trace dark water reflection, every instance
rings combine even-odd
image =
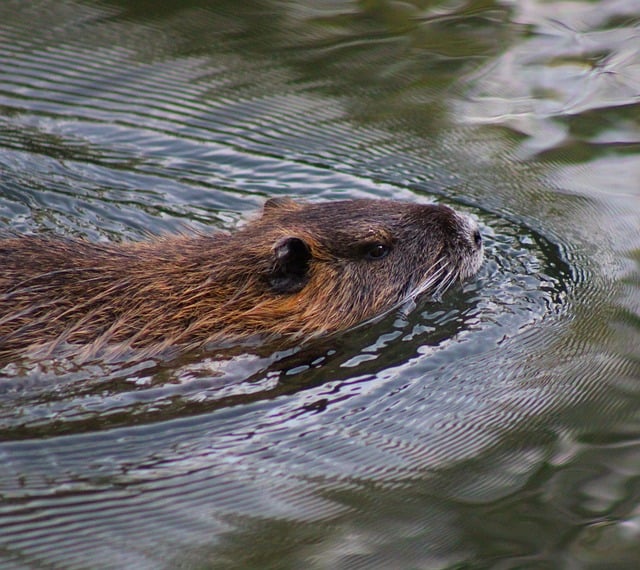
[[[199,354],[170,361],[10,364],[0,371],[0,566],[8,568],[489,568],[635,568],[640,557],[639,291],[640,207],[638,2],[513,3],[181,2],[9,1],[0,4],[0,224],[9,230],[80,235],[93,240],[133,239],[185,226],[232,228],[258,208],[266,196],[292,194],[318,199],[361,196],[443,201],[474,215],[482,226],[488,257],[478,278],[436,303],[424,299],[414,308],[298,351],[275,353],[263,348],[228,354]]]

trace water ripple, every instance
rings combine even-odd
[[[450,546],[468,523],[475,537],[503,506],[471,509],[524,489],[535,472],[560,468],[588,445],[574,435],[637,416],[637,281],[627,278],[638,217],[627,206],[634,180],[633,154],[583,165],[584,155],[636,143],[633,20],[613,29],[602,14],[625,16],[624,3],[577,4],[558,16],[564,27],[526,5],[512,8],[519,25],[534,30],[502,57],[484,57],[499,42],[495,23],[512,11],[495,6],[479,27],[452,25],[468,21],[464,9],[439,6],[440,14],[410,5],[360,18],[359,10],[297,5],[281,21],[301,23],[278,35],[259,17],[258,50],[241,40],[246,21],[229,13],[224,29],[212,8],[199,8],[192,25],[203,30],[201,43],[177,31],[181,19],[173,11],[143,25],[132,8],[62,1],[29,3],[9,1],[0,6],[0,223],[14,230],[82,235],[91,239],[129,239],[182,226],[233,228],[269,195],[295,194],[312,198],[381,197],[442,201],[474,215],[481,224],[488,256],[479,276],[436,303],[424,298],[415,308],[293,352],[196,355],[172,362],[151,361],[77,367],[68,362],[47,362],[25,368],[9,365],[0,372],[0,560],[8,567],[166,567],[179,560],[183,546],[216,548],[229,533],[264,523],[319,546],[314,560],[330,561],[327,567],[379,567],[464,565],[464,556]],[[583,557],[591,555],[588,530],[571,528],[572,547]],[[624,494],[610,501],[586,488],[580,490],[605,514]],[[420,564],[396,545],[417,544],[429,551]],[[543,543],[530,533],[519,539],[528,555]],[[385,515],[382,521],[348,526],[365,512]],[[613,180],[622,201],[613,208],[604,203]],[[618,536],[623,523],[608,530],[592,527],[596,537]],[[329,520],[341,535],[319,540],[312,532],[328,533]],[[437,33],[463,40],[440,49]],[[489,122],[505,131],[472,130]],[[447,114],[460,124],[442,128]],[[630,334],[613,335],[612,322]],[[516,136],[515,152],[503,141]]]

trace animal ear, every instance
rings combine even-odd
[[[263,208],[263,213],[270,213],[268,212],[284,209],[292,211],[296,210],[301,208],[301,204],[297,202],[291,198],[284,196],[286,197],[276,197],[270,198],[264,203]]]
[[[287,236],[277,240],[273,247],[273,264],[272,269],[268,277],[269,284],[274,291],[280,293],[294,293],[299,291],[305,286],[309,279],[308,273],[309,269],[309,262],[311,258],[311,252],[308,245],[303,239],[297,237]]]

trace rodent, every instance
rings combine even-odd
[[[422,293],[441,293],[453,282],[471,277],[480,267],[483,255],[482,238],[474,220],[443,205],[367,199],[312,203],[285,198],[267,199],[261,215],[234,232],[197,233],[159,236],[144,241],[123,243],[93,243],[78,239],[12,235],[0,240],[0,361],[6,361],[24,354],[50,355],[60,351],[88,357],[111,351],[114,355],[131,349],[153,356],[170,347],[186,351],[225,341],[240,341],[254,335],[296,343],[315,336],[339,331],[381,314]]]

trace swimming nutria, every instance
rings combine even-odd
[[[346,328],[380,314],[421,293],[440,293],[457,280],[467,278],[478,270],[482,257],[482,241],[476,223],[445,205],[421,205],[385,200],[354,200],[323,203],[301,203],[283,197],[266,201],[262,216],[234,233],[223,233],[161,236],[147,241],[118,244],[90,243],[83,240],[28,236],[0,238],[0,358],[5,361],[21,354],[62,349],[89,356],[106,349],[121,353],[130,347],[151,356],[170,346],[188,350],[229,339],[240,340],[252,335],[279,336],[296,341]]]

